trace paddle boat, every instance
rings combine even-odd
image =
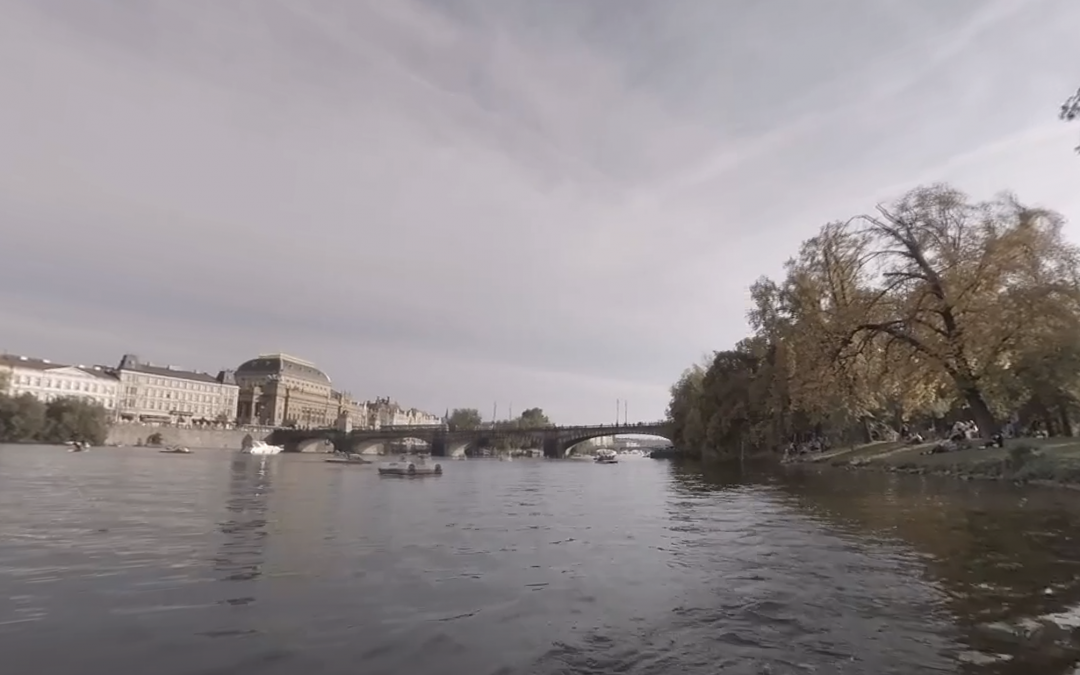
[[[191,454],[192,452],[189,448],[181,446],[176,446],[160,450],[159,452],[165,454]]]
[[[400,461],[386,463],[378,468],[379,475],[389,477],[418,477],[443,475],[441,465],[437,463],[429,463],[426,459],[418,457],[411,459],[403,456]]]
[[[609,449],[602,449],[597,452],[595,459],[595,462],[601,464],[613,464],[618,463],[617,453],[613,450]]]

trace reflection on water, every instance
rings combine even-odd
[[[214,561],[214,569],[222,574],[219,578],[223,581],[253,581],[260,576],[265,554],[264,539],[268,536],[266,516],[268,493],[272,489],[271,476],[275,464],[264,457],[253,458],[241,455],[229,462],[229,498],[226,504],[228,518],[220,523],[220,532],[224,535],[220,554]]]
[[[1035,490],[992,484],[964,484],[944,478],[859,475],[857,481],[811,473],[789,475],[782,488],[797,499],[803,511],[857,534],[861,541],[883,539],[907,546],[920,557],[921,576],[935,584],[943,595],[941,605],[959,630],[958,640],[973,651],[966,653],[974,662],[999,661],[996,666],[978,671],[999,673],[1072,672],[1067,666],[1080,659],[1080,640],[1069,633],[1080,624],[1080,555],[1080,502],[1072,491]]]
[[[609,466],[568,462],[461,462],[437,480],[381,481],[369,468],[328,465],[311,456],[254,457],[209,451],[185,457],[109,448],[78,456],[49,448],[1,447],[0,458],[0,643],[6,662],[54,675],[153,671],[166,674],[442,673],[842,673],[1065,674],[1079,657],[1066,626],[1080,601],[1075,533],[1080,520],[1075,495],[909,477],[831,474],[748,475],[711,473],[645,460]]]

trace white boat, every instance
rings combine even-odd
[[[191,454],[191,450],[186,447],[179,446],[165,449],[159,451],[160,453],[169,454]]]
[[[270,445],[262,441],[254,440],[250,448],[241,451],[244,452],[242,453],[256,455],[275,455],[283,452],[284,448],[281,446]]]
[[[610,464],[618,463],[617,453],[613,450],[605,448],[597,451],[595,459],[595,463]]]
[[[84,441],[73,441],[68,443],[69,447],[69,452],[88,452],[90,448],[90,444]]]
[[[412,477],[435,476],[442,475],[442,470],[441,465],[437,463],[431,464],[422,458],[410,459],[403,457],[400,461],[386,463],[378,467],[378,472],[380,476],[394,477]]]

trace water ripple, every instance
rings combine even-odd
[[[167,674],[404,673],[625,673],[636,675],[679,673],[963,673],[976,674],[1067,673],[1074,663],[1067,627],[1055,633],[1046,626],[1080,603],[1076,579],[1076,516],[1063,507],[1026,504],[1023,518],[998,509],[1000,495],[943,491],[915,482],[871,486],[766,478],[751,481],[707,476],[649,460],[610,466],[545,462],[457,462],[438,480],[389,483],[364,468],[331,471],[316,457],[251,458],[207,451],[183,459],[127,448],[74,456],[48,448],[0,448],[0,630],[5,659],[57,675],[148,671]],[[1026,581],[1033,568],[1041,581],[1036,592]]]

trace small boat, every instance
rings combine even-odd
[[[254,440],[252,443],[251,447],[240,451],[245,454],[260,455],[275,455],[283,452],[284,448],[281,446],[270,445],[262,441]]]
[[[597,452],[595,459],[595,463],[606,464],[613,464],[618,463],[617,453],[613,450],[607,449],[602,449]]]
[[[192,451],[189,448],[180,446],[175,446],[177,447],[173,447],[161,450],[158,452],[165,454],[191,454]]]
[[[442,470],[441,465],[437,463],[431,464],[421,458],[410,460],[404,457],[399,461],[386,463],[378,468],[378,472],[380,476],[394,477],[412,477],[435,476],[442,475]]]
[[[337,456],[323,460],[328,463],[345,464],[364,465],[374,463],[369,460],[364,459],[358,455],[354,454],[348,454],[341,456]]]
[[[88,452],[90,448],[89,443],[82,441],[72,441],[68,443],[69,447],[69,452]]]

